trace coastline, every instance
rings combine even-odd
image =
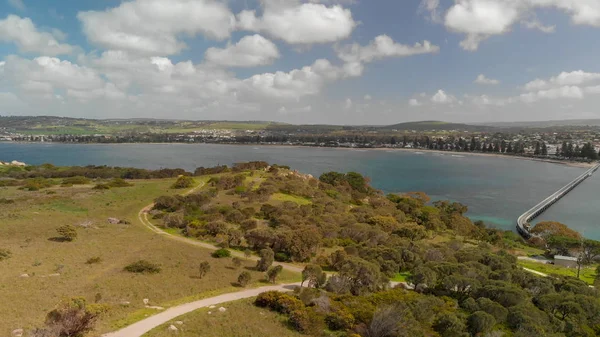
[[[589,163],[563,160],[536,158],[496,153],[464,152],[460,152],[437,150],[410,148],[394,148],[386,147],[364,148],[334,147],[329,147],[301,145],[272,144],[228,143],[158,143],[154,142],[144,143],[139,142],[137,143],[67,143],[47,142],[48,145],[62,145],[66,144],[71,145],[154,145],[207,145],[267,147],[294,148],[309,148],[339,150],[363,151],[386,151],[391,152],[396,151],[405,152],[420,153],[424,154],[428,153],[453,156],[471,156],[492,157],[525,160],[564,165],[572,167],[585,168],[591,168],[595,163],[593,162]],[[7,144],[13,143],[16,144],[40,144],[35,142],[16,142],[1,142]]]

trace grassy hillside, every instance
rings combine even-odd
[[[10,257],[0,261],[0,303],[0,336],[9,335],[12,330],[19,328],[29,329],[43,325],[45,316],[63,298],[77,296],[108,305],[110,310],[99,322],[98,331],[109,331],[159,311],[144,308],[143,299],[150,299],[151,305],[167,307],[188,300],[239,289],[232,285],[241,271],[233,267],[230,259],[216,259],[211,257],[211,251],[165,239],[142,226],[137,217],[140,210],[159,195],[172,195],[181,191],[170,188],[175,179],[133,180],[133,186],[106,190],[93,190],[96,183],[66,187],[55,185],[35,191],[20,190],[16,187],[0,187],[0,224],[0,249],[11,251]],[[123,267],[141,259],[159,265],[162,270],[159,274],[134,274],[123,271]],[[72,225],[77,229],[78,237],[72,242],[60,242],[56,228],[65,225]],[[198,279],[198,266],[203,260],[211,264],[211,271],[202,279]],[[251,271],[253,282],[259,284],[265,273]],[[132,224],[110,224],[108,218],[123,219]],[[299,279],[294,275],[284,271],[280,280]],[[248,261],[242,263],[241,269],[256,264]],[[85,262],[98,257],[99,262],[90,264]],[[57,184],[62,179],[53,179]]]

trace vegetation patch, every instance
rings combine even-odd
[[[539,263],[530,261],[521,260],[517,261],[520,266],[546,274],[553,276],[566,276],[576,278],[577,276],[577,268],[568,268],[550,264]],[[598,275],[594,266],[582,268],[580,272],[580,279],[588,284],[593,285]]]
[[[231,251],[227,250],[229,249],[222,248],[217,250],[212,253],[212,257],[217,258],[227,258],[231,257]]]
[[[0,261],[6,260],[6,259],[10,258],[12,254],[10,250],[6,249],[4,249],[0,248]]]
[[[271,196],[271,200],[273,201],[284,202],[288,201],[289,202],[293,202],[299,205],[308,205],[312,204],[312,201],[306,198],[301,197],[282,193],[276,193]]]
[[[161,268],[159,265],[149,262],[145,260],[140,260],[125,266],[124,270],[131,273],[152,274],[156,274],[161,272]]]

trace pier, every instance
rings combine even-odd
[[[532,208],[521,215],[517,220],[517,230],[523,238],[528,239],[532,236],[529,231],[530,227],[529,222],[536,218],[548,209],[571,191],[595,172],[600,168],[600,163],[595,165],[581,175],[559,190],[542,201]]]

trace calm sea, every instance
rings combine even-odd
[[[300,171],[317,176],[326,171],[357,171],[371,178],[373,186],[387,192],[424,191],[435,199],[458,201],[469,206],[469,216],[475,220],[482,220],[491,225],[505,229],[513,229],[516,217],[582,173],[584,169],[555,164],[508,158],[445,154],[376,150],[361,150],[252,146],[165,144],[80,145],[37,143],[33,144],[11,143],[0,143],[0,161],[18,160],[31,164],[51,163],[57,165],[102,165],[147,168],[151,169],[180,167],[192,171],[199,166],[206,167],[245,161],[260,160],[290,166]],[[600,239],[600,195],[600,174],[596,174],[541,216],[540,220],[553,220],[562,222],[583,232],[586,237]]]

